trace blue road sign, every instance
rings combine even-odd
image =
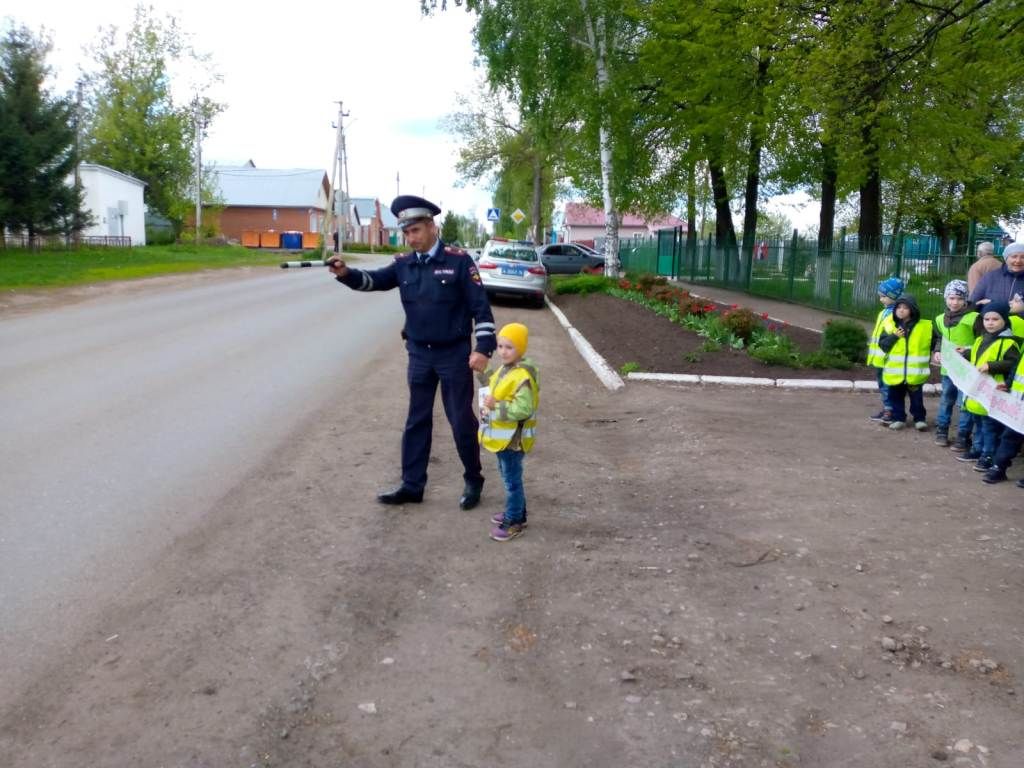
[[[487,213],[487,220],[490,222],[495,222],[499,221],[500,217],[500,208],[488,208]]]

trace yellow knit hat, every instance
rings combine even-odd
[[[499,338],[504,337],[513,344],[520,356],[526,353],[528,342],[528,328],[524,325],[520,323],[509,323],[502,327],[498,334]]]

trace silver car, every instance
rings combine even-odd
[[[532,244],[495,240],[489,240],[485,245],[477,266],[481,276],[483,286],[489,295],[494,296],[504,295],[526,297],[538,306],[543,306],[548,280],[547,271]]]

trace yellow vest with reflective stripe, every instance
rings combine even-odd
[[[918,320],[908,337],[899,338],[885,357],[882,379],[885,384],[890,386],[902,384],[917,385],[925,383],[929,376],[930,350],[934,324],[929,320]]]
[[[531,388],[533,404],[533,412],[527,419],[520,421],[503,421],[497,418],[498,410],[491,411],[488,420],[480,424],[479,437],[481,445],[487,450],[495,453],[507,448],[519,431],[521,447],[524,453],[530,452],[534,444],[537,420],[536,414],[539,403],[539,388],[535,368],[520,363],[503,374],[504,366],[493,373],[489,381],[491,395],[499,402],[512,400],[515,394],[524,383]]]
[[[871,337],[869,341],[866,365],[883,369],[885,361],[885,352],[880,348],[879,343],[880,336],[885,333],[895,333],[895,327],[894,311],[884,309],[879,312]]]
[[[978,352],[984,337],[980,337],[972,344],[970,361],[977,367],[984,363],[1001,360],[1009,349],[1013,347],[1016,343],[1013,337],[1000,337],[987,347],[979,357]],[[968,412],[978,415],[987,415],[987,411],[982,404],[967,396],[964,401],[964,407]],[[1004,383],[1006,378],[1002,375],[992,375],[998,383]]]

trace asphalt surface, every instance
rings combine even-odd
[[[222,495],[268,457],[308,417],[343,392],[351,372],[387,344],[399,354],[400,305],[333,285],[324,270],[219,273],[147,281],[51,311],[0,315],[0,601],[0,690],[14,691],[39,664],[71,647],[76,629],[140,576],[154,557],[202,519]]]

